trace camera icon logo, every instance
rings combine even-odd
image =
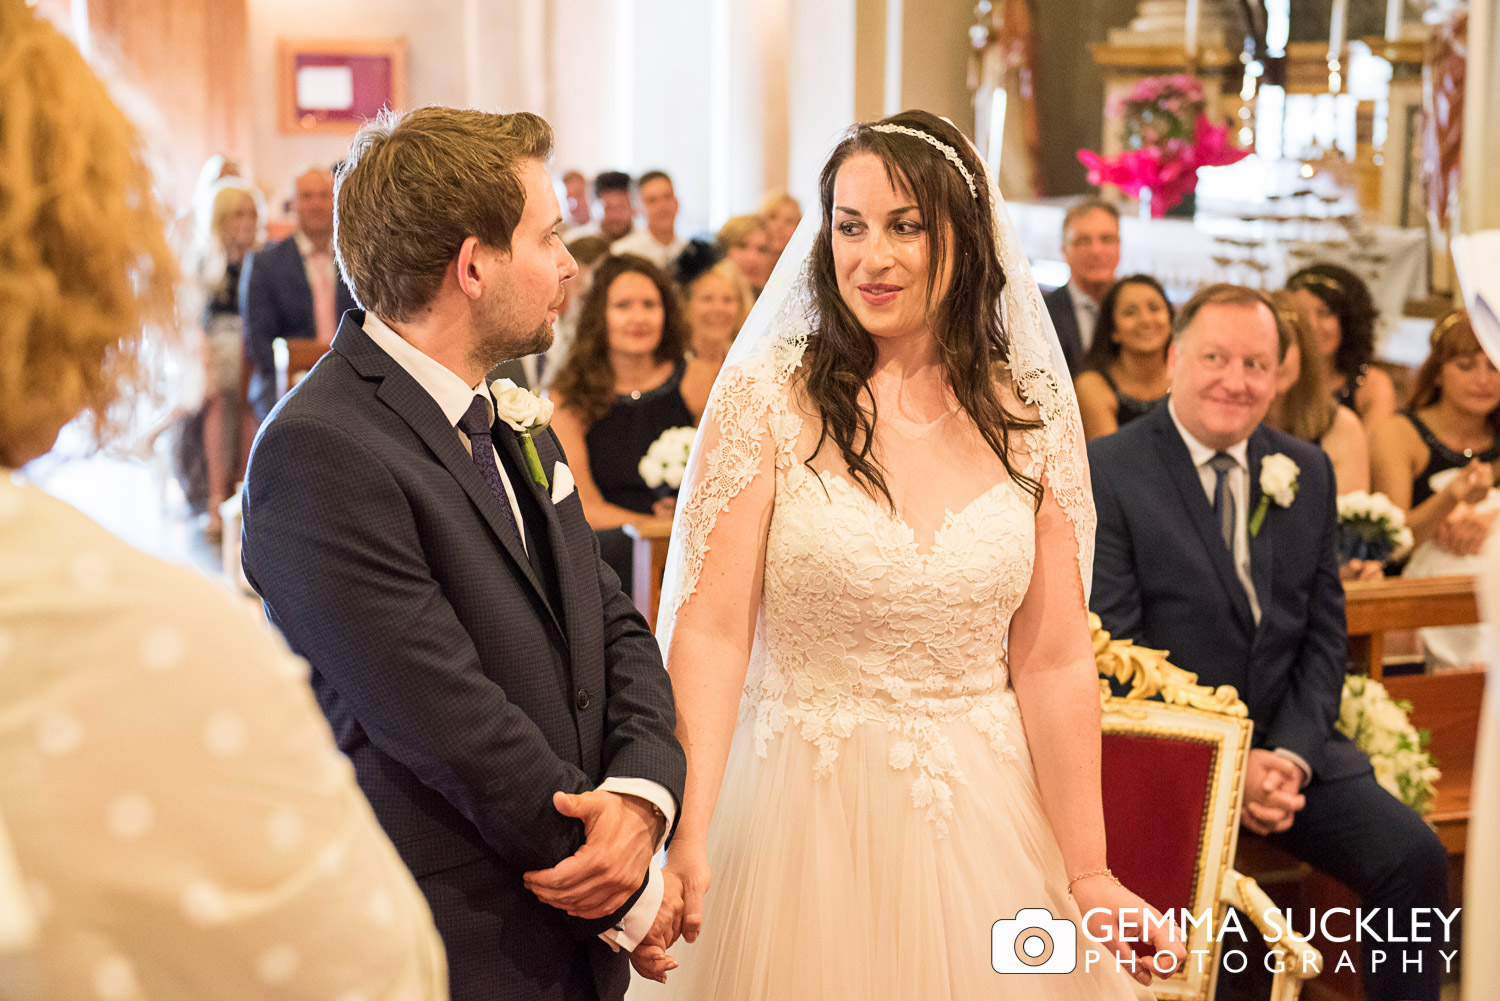
[[[1077,965],[1077,929],[1071,921],[1057,918],[1045,908],[1023,908],[1011,919],[999,919],[992,926],[992,967],[998,973],[1031,973],[1064,974],[1073,972]]]

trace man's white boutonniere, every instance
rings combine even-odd
[[[547,428],[553,414],[553,403],[517,385],[509,379],[501,379],[493,382],[490,387],[495,404],[497,418],[518,433],[521,437],[523,453],[533,480],[544,489],[550,488],[533,440],[533,435]]]
[[[1260,487],[1262,495],[1249,523],[1249,533],[1253,537],[1258,534],[1272,500],[1280,507],[1287,508],[1293,503],[1299,484],[1300,467],[1282,452],[1266,456],[1262,461],[1260,472]]]

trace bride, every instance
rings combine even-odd
[[[1124,941],[1092,946],[1103,957],[1067,976],[997,975],[991,968],[991,924],[1030,907],[1076,921],[1091,908],[1139,913],[1149,907],[1107,871],[1100,790],[1099,699],[1084,599],[1095,527],[1077,410],[1049,321],[984,166],[957,128],[925,112],[908,112],[850,130],[821,172],[821,212],[804,221],[721,374],[700,431],[675,528],[660,622],[688,766],[683,811],[666,867],[684,883],[683,947],[664,996],[699,999],[919,999],[1132,997],[1135,985],[1109,954],[1131,955]],[[1155,946],[1183,955],[1161,928]]]

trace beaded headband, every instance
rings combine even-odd
[[[1436,349],[1444,336],[1452,330],[1468,321],[1468,313],[1464,310],[1455,310],[1440,320],[1435,326],[1429,338],[1430,349]]]
[[[977,189],[972,175],[965,165],[955,149],[927,133],[904,126],[883,124],[870,126],[873,131],[885,133],[897,133],[921,139],[942,153],[957,169],[965,181],[974,199],[978,200]]]

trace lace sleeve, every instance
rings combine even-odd
[[[657,634],[664,653],[669,651],[678,614],[698,589],[715,528],[754,537],[756,554],[762,551],[774,490],[772,475],[778,463],[791,461],[790,443],[795,439],[798,419],[787,406],[786,382],[796,363],[777,351],[743,367],[726,368],[717,381],[701,424],[680,494],[685,498],[676,515],[663,584]],[[718,524],[731,502],[751,487],[758,475],[765,478],[756,488],[760,503],[737,506],[734,526]],[[761,568],[757,565],[735,569],[758,578]],[[764,509],[764,515],[748,508]]]

